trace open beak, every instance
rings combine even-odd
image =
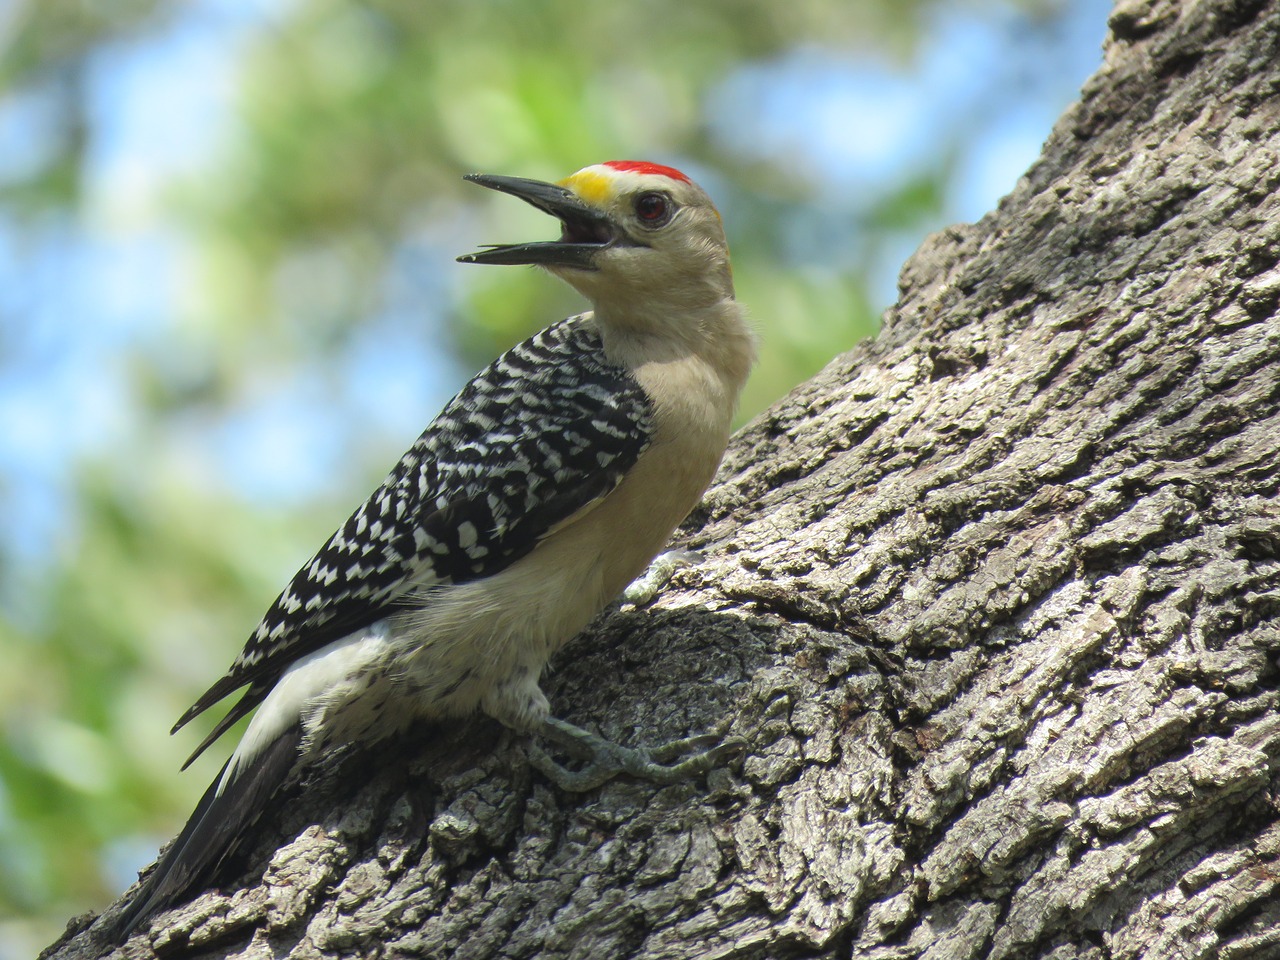
[[[586,204],[570,191],[554,184],[522,178],[477,174],[471,174],[463,179],[519,198],[560,220],[562,225],[562,234],[559,240],[508,245],[492,245],[481,251],[457,257],[458,262],[485,264],[533,264],[547,266],[564,266],[587,270],[596,270],[594,258],[603,249],[614,243],[617,235],[613,222],[607,215]]]

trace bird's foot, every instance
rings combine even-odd
[[[638,606],[643,606],[652,600],[667,584],[676,570],[702,562],[705,558],[697,551],[682,549],[675,549],[660,554],[652,561],[646,571],[626,588],[622,595],[623,601]]]
[[[542,736],[571,755],[588,762],[581,770],[570,770],[555,761],[535,743],[530,743],[529,752],[532,765],[563,790],[574,792],[591,790],[624,773],[634,777],[665,785],[699,776],[721,765],[744,750],[747,743],[740,738],[725,738],[718,734],[707,734],[675,740],[649,750],[624,747],[560,719],[549,717],[539,731]]]

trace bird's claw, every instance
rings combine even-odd
[[[581,770],[570,770],[555,761],[536,742],[529,745],[529,754],[532,765],[565,791],[581,792],[593,789],[623,773],[664,786],[700,776],[741,754],[747,745],[745,740],[735,737],[725,739],[716,734],[705,734],[671,741],[650,750],[624,747],[556,718],[548,718],[540,731],[542,735],[574,756],[589,761]]]
[[[677,570],[700,563],[705,559],[703,555],[696,551],[684,549],[674,549],[661,554],[652,561],[644,573],[630,584],[622,594],[622,600],[635,606],[643,606],[652,600],[667,584]]]

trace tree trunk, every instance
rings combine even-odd
[[[561,656],[547,691],[560,714],[625,743],[653,743],[725,722],[750,744],[741,765],[668,788],[622,779],[584,796],[561,793],[528,767],[520,741],[477,719],[366,750],[348,750],[288,789],[216,889],[157,919],[125,948],[125,956],[564,958],[1280,957],[1280,719],[1277,715],[1280,581],[1280,5],[1259,0],[1123,0],[1113,13],[1103,66],[1053,132],[1038,163],[990,216],[933,236],[902,270],[901,297],[877,338],[844,355],[736,437],[717,485],[684,530],[708,556],[643,608],[609,612]],[[97,956],[81,918],[47,956]]]

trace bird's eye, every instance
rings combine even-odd
[[[671,218],[673,205],[668,197],[664,194],[656,192],[641,193],[636,199],[635,204],[636,215],[643,225],[650,227],[656,227],[664,225]]]

